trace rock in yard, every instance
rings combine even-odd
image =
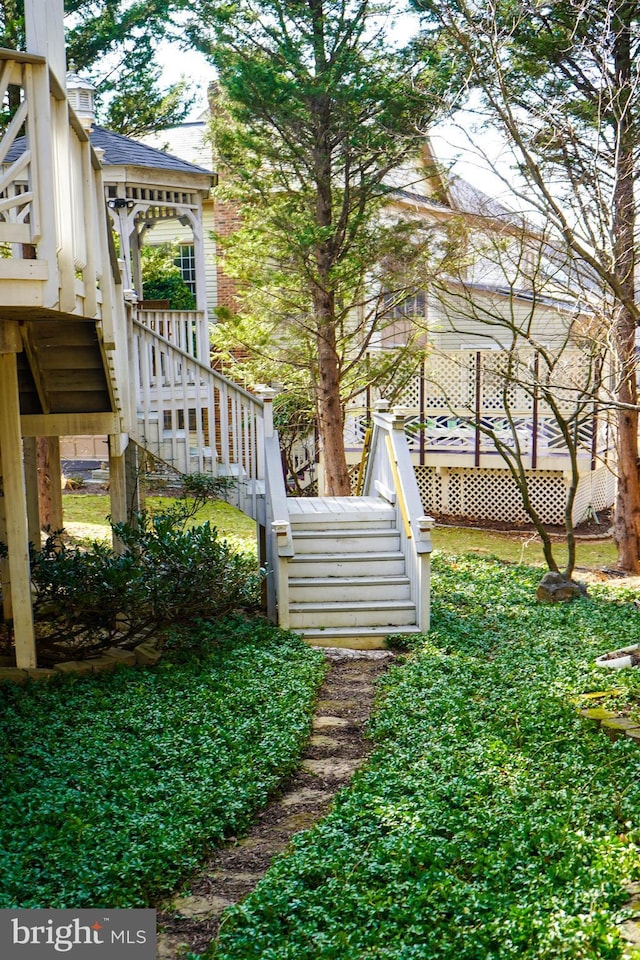
[[[558,602],[571,600],[582,596],[586,596],[587,592],[586,586],[579,582],[565,578],[562,574],[550,571],[544,575],[537,588],[536,596],[538,600],[546,602]]]

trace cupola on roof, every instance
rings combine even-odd
[[[68,101],[85,129],[90,130],[95,120],[95,99],[96,87],[88,81],[75,73],[68,73],[66,79]]]

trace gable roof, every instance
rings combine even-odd
[[[208,122],[208,111],[204,117],[183,123],[179,126],[165,129],[156,133],[145,134],[142,138],[142,142],[150,146],[179,157],[187,161],[207,168],[212,162],[212,145],[207,142]]]
[[[212,175],[212,171],[169,154],[141,142],[98,126],[94,125],[90,133],[90,139],[93,147],[104,151],[103,163],[107,166],[137,166],[186,173]]]

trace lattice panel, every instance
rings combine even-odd
[[[523,508],[521,496],[513,479],[508,471],[494,470],[484,471],[464,471],[463,476],[463,514],[471,518],[478,517],[513,522],[527,522],[528,518]],[[563,477],[560,472],[547,471],[529,473],[529,494],[533,507],[543,515],[545,522],[554,524],[563,523],[566,495]]]
[[[582,477],[579,485],[574,508],[574,521],[579,522],[587,516],[590,507],[596,511],[610,507],[613,503],[615,498],[616,480],[612,472],[605,466],[601,466],[596,470]]]
[[[419,410],[420,404],[420,378],[417,374],[407,383],[393,403],[411,409]]]
[[[426,365],[426,385],[425,410],[460,409],[469,413],[473,410],[475,402],[475,354],[468,351],[460,351],[448,356],[431,356]]]
[[[521,414],[532,412],[533,408],[532,385],[533,375],[532,370],[533,358],[531,354],[514,356],[503,352],[486,351],[481,354],[481,410],[488,412],[508,408],[511,412]]]
[[[426,514],[437,513],[442,512],[442,482],[441,477],[435,468],[420,466],[415,468],[415,473],[423,508]]]
[[[509,472],[501,470],[443,470],[440,475],[433,467],[416,467],[416,476],[422,499],[422,506],[426,513],[431,512],[463,517],[468,520],[492,520],[515,523],[528,522],[520,494]],[[532,471],[529,475],[529,485],[531,500],[546,523],[559,524],[563,522],[566,495],[563,477],[559,471]]]
[[[459,472],[453,472],[449,474],[447,488],[448,486],[446,503],[442,503],[447,513],[458,516],[463,514],[463,475]]]

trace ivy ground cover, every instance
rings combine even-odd
[[[369,764],[338,798],[332,813],[314,829],[298,836],[291,854],[278,861],[246,902],[230,911],[208,956],[217,960],[511,960],[620,959],[624,949],[618,926],[625,916],[625,884],[640,876],[640,749],[625,738],[614,743],[580,716],[570,698],[614,683],[591,665],[595,656],[638,638],[640,621],[633,605],[602,594],[569,605],[547,606],[534,601],[538,572],[470,558],[445,561],[435,562],[432,632],[388,675],[372,731],[377,747]]]
[[[294,637],[263,623],[232,619],[190,631],[155,668],[119,668],[115,673],[81,677],[65,676],[49,684],[0,685],[0,907],[79,908],[149,906],[160,893],[170,890],[224,837],[242,830],[280,780],[295,767],[308,734],[314,694],[324,669],[322,656]]]

